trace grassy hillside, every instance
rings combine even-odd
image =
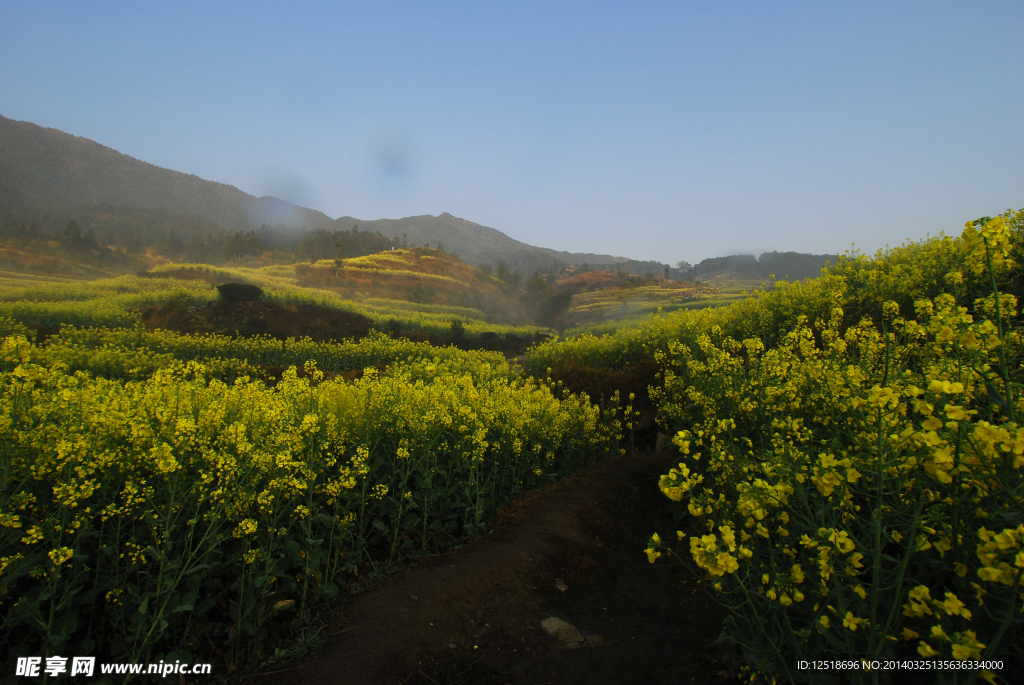
[[[440,321],[465,318],[471,332],[488,321],[496,326],[529,324],[533,319],[524,291],[481,272],[452,255],[426,248],[392,250],[351,259],[331,260],[284,265],[220,268],[197,264],[166,264],[152,269],[153,275],[193,278],[201,274],[218,282],[237,280],[267,287],[293,302],[306,301],[332,306],[345,301],[348,307],[355,307],[383,325],[406,327],[410,316]]]
[[[335,222],[344,229],[356,224],[365,230],[377,231],[411,246],[429,246],[457,254],[470,264],[488,263],[494,267],[501,260],[511,269],[527,274],[539,271],[556,271],[568,266],[585,266],[597,269],[615,268],[631,274],[662,276],[667,266],[674,279],[682,275],[678,270],[658,262],[633,260],[628,258],[603,254],[568,252],[533,246],[514,239],[494,229],[445,213],[438,216],[424,215],[394,220],[390,219],[363,221],[350,217],[342,217]]]
[[[245,334],[267,333],[281,337],[309,335],[320,340],[366,334],[369,328],[424,340],[466,342],[471,348],[479,346],[516,353],[547,328],[534,325],[544,301],[531,299],[528,290],[489,277],[453,256],[424,248],[383,252],[359,258],[255,267],[224,267],[187,263],[162,263],[137,275],[125,275],[87,280],[0,270],[0,315],[42,331],[52,332],[63,326],[135,326],[141,323],[182,331]],[[231,282],[247,283],[262,287],[264,305],[253,305],[248,313],[218,308],[218,285]]]

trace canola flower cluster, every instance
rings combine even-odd
[[[407,300],[399,300],[384,298],[363,297],[360,301],[361,306],[374,308],[382,311],[403,310],[424,313],[430,312],[471,319],[485,320],[486,315],[482,310],[450,304],[432,304],[412,302]]]
[[[59,281],[45,283],[31,282],[23,286],[7,285],[0,287],[0,316],[22,322],[32,322],[55,328],[65,325],[83,326],[126,327],[137,325],[140,321],[137,309],[173,300],[197,306],[203,306],[218,296],[218,292],[201,281],[123,276],[118,278],[78,283]]]
[[[362,339],[337,342],[316,342],[308,338],[279,340],[266,336],[237,338],[213,334],[190,336],[162,330],[150,331],[140,326],[132,328],[81,328],[66,326],[40,346],[29,348],[29,362],[48,367],[60,365],[70,372],[85,371],[102,377],[135,380],[151,376],[155,371],[181,361],[197,361],[202,363],[207,376],[230,382],[243,376],[262,377],[264,367],[301,366],[311,360],[324,372],[340,372],[436,357],[440,359],[467,359],[500,367],[504,360],[502,354],[483,351],[462,351],[454,347],[437,347],[404,339],[396,339],[374,331]],[[24,325],[9,319],[0,319],[0,335],[31,335]],[[0,367],[10,370],[15,362],[0,363]]]
[[[27,654],[109,652],[124,662],[222,657],[231,669],[250,666],[274,651],[287,627],[284,617],[303,614],[318,600],[332,596],[371,569],[439,551],[484,532],[496,509],[520,492],[618,451],[621,432],[616,412],[511,373],[501,356],[406,348],[395,342],[393,363],[383,372],[371,367],[358,381],[326,380],[312,359],[301,376],[293,365],[273,388],[242,375],[229,384],[211,377],[205,362],[177,359],[134,380],[117,380],[70,369],[58,360],[37,364],[47,353],[20,335],[9,335],[0,346],[0,609],[5,619],[0,636],[0,661]],[[121,340],[132,335],[178,352],[171,336],[130,331],[67,331],[66,344],[77,340],[89,350],[83,341]]]
[[[765,294],[737,306],[749,315],[740,326],[730,314],[710,313],[685,320],[689,334],[651,345],[663,367],[663,386],[652,389],[662,424],[673,429],[682,460],[659,480],[663,495],[682,504],[700,533],[678,532],[675,546],[653,536],[646,551],[651,563],[665,554],[679,558],[708,582],[729,612],[728,634],[757,658],[750,677],[797,679],[796,660],[847,658],[932,658],[960,660],[1020,659],[1024,641],[1024,370],[1016,296],[1004,288],[1018,282],[1023,212],[969,223],[960,239],[937,238],[854,263],[806,285]],[[937,680],[953,682],[975,674],[995,683],[995,675],[935,671]],[[728,334],[759,329],[764,336],[739,337]],[[870,679],[878,674],[850,673],[848,677]],[[937,277],[936,264],[949,270]]]

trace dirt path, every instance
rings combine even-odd
[[[334,640],[300,668],[246,679],[250,683],[409,685],[459,683],[535,684],[548,683],[721,683],[728,668],[708,646],[720,633],[722,614],[680,567],[664,559],[650,565],[642,551],[650,534],[656,530],[666,539],[677,527],[671,509],[656,488],[657,476],[665,471],[665,459],[648,456],[616,461],[526,496],[505,513],[506,525],[482,541],[402,573],[385,585],[351,599],[328,632],[337,634]],[[580,631],[580,636],[556,641],[541,624],[550,617],[561,619]]]

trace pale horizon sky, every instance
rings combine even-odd
[[[746,2],[617,4],[594,2],[357,3],[5,2],[0,7],[0,114],[92,139],[138,159],[323,211],[366,220],[448,212],[537,246],[670,262],[775,250],[834,254],[855,245],[866,251],[943,231],[958,234],[966,220],[1024,205],[1024,4],[1017,2],[785,3]]]

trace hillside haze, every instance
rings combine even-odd
[[[626,264],[630,259],[608,255],[563,252],[532,246],[514,239],[497,230],[446,214],[436,217],[428,215],[395,219],[363,220],[348,216],[335,220],[325,214],[272,197],[257,198],[234,187],[145,163],[94,141],[49,128],[0,116],[0,215],[12,214],[20,220],[39,222],[44,230],[60,230],[67,217],[81,212],[102,214],[111,209],[146,210],[138,219],[144,232],[155,224],[177,227],[183,234],[198,230],[250,231],[263,226],[298,229],[346,230],[357,224],[364,231],[378,231],[389,237],[405,237],[411,245],[440,245],[472,264],[504,260],[511,267],[523,270],[556,264]],[[153,212],[164,215],[154,222]]]
[[[256,198],[234,187],[145,163],[91,140],[26,122],[18,122],[0,116],[0,211],[27,218],[43,217],[55,209],[111,205],[201,217],[227,231],[250,230],[263,224],[276,224],[314,228],[331,226],[331,218],[320,212],[296,206],[273,197]]]
[[[360,232],[376,232],[400,245],[440,247],[472,264],[505,262],[509,269],[525,273],[554,270],[567,265],[594,269],[610,269],[641,275],[680,278],[691,275],[662,263],[603,254],[567,252],[528,245],[497,230],[445,213],[438,216],[425,215],[394,219],[361,220],[347,215],[334,219],[321,212],[271,197],[255,197],[237,188],[140,161],[94,141],[49,128],[0,116],[0,217],[12,216],[12,223],[35,224],[42,233],[59,235],[71,220],[102,237],[122,237],[116,243],[176,244],[198,236],[261,231],[261,246],[280,247],[309,232],[326,231],[332,235],[358,227]],[[815,274],[824,260],[815,256],[785,253],[800,278]],[[740,265],[707,259],[693,270],[693,275],[709,276]],[[767,276],[764,265],[742,265],[740,272]],[[206,247],[198,246],[191,258],[201,259]]]

